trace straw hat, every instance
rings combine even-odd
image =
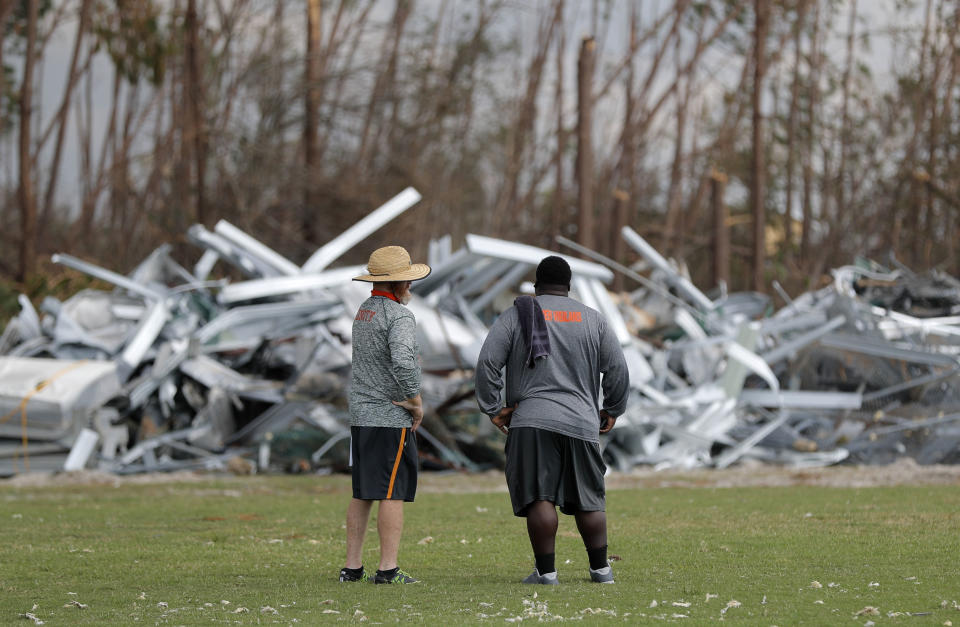
[[[388,282],[411,281],[424,278],[431,273],[431,268],[425,264],[412,264],[410,256],[406,249],[400,246],[388,246],[377,249],[370,255],[367,267],[369,274],[356,277],[352,280],[370,282]]]

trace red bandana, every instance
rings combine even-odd
[[[400,301],[394,294],[385,291],[373,289],[370,296],[382,296],[399,303]]]

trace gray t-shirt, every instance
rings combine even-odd
[[[550,340],[551,355],[537,361],[534,369],[524,363],[527,352],[515,307],[509,307],[494,323],[482,347],[476,370],[476,393],[480,409],[489,416],[496,415],[502,406],[501,391],[504,386],[501,370],[506,365],[506,406],[518,405],[511,419],[511,427],[535,427],[593,442],[599,442],[599,391],[603,389],[603,408],[614,418],[625,412],[629,383],[627,365],[618,340],[601,314],[569,297],[543,295],[536,297],[543,310]]]
[[[404,408],[391,403],[420,395],[421,370],[419,362],[419,350],[416,338],[416,322],[412,313],[403,305],[383,296],[371,296],[362,303],[355,317],[352,329],[352,374],[349,398],[351,426],[400,427],[412,427],[412,415]]]

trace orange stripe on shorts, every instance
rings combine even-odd
[[[401,438],[389,483],[387,495],[387,499],[391,499],[394,485],[398,469],[402,456],[405,439],[406,428],[401,430]]]

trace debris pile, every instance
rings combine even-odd
[[[113,291],[83,290],[62,303],[49,297],[37,309],[21,295],[21,310],[0,335],[0,477],[28,470],[74,470],[89,467],[120,473],[198,468],[253,472],[328,472],[347,468],[349,434],[347,405],[352,317],[370,287],[349,280],[365,271],[362,266],[330,268],[345,252],[418,201],[421,195],[410,187],[318,250],[300,267],[228,222],[189,228],[188,237],[202,252],[192,269],[171,259],[169,245],[158,248],[127,276],[60,254],[53,260],[114,285]],[[658,468],[726,467],[745,457],[800,467],[842,462],[885,463],[906,455],[923,464],[960,462],[960,395],[955,384],[960,365],[960,281],[940,272],[921,277],[896,263],[891,270],[866,261],[834,270],[831,286],[790,299],[776,312],[769,297],[747,292],[708,296],[631,228],[621,234],[640,260],[628,268],[560,237],[558,243],[586,258],[567,257],[573,271],[572,296],[605,315],[623,345],[632,378],[629,409],[602,443],[609,467],[625,471],[640,463]],[[489,325],[519,292],[533,291],[528,280],[541,259],[553,251],[472,234],[454,251],[449,235],[430,243],[431,276],[414,284],[410,306],[418,321],[426,415],[419,435],[424,468],[472,470],[503,466],[502,436],[476,408],[472,371]],[[640,285],[633,292],[615,294],[606,289],[616,270]],[[218,264],[246,277],[241,282],[211,277]]]

